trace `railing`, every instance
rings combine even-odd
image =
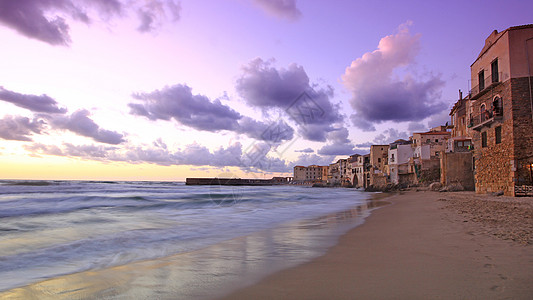
[[[503,109],[500,107],[495,107],[495,108],[491,110],[487,110],[478,115],[477,115],[470,117],[468,122],[467,127],[474,129],[477,129],[486,124],[490,124],[491,123],[496,119],[501,119],[503,115]]]
[[[494,74],[490,76],[486,77],[482,83],[475,86],[471,89],[469,93],[471,98],[475,97],[482,92],[486,90],[494,85],[503,81],[507,79],[508,75],[506,73],[505,75],[501,72]]]

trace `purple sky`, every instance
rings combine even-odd
[[[0,0],[0,155],[0,165],[31,158],[35,166],[52,165],[60,158],[67,162],[89,162],[104,165],[150,165],[176,168],[176,174],[162,179],[181,179],[201,170],[213,175],[230,172],[243,176],[260,172],[287,173],[296,164],[329,163],[338,157],[367,152],[370,143],[387,143],[447,122],[450,106],[458,99],[458,89],[469,92],[470,67],[492,31],[532,22],[533,3],[526,1],[361,1],[232,0],[228,1],[156,0]],[[18,177],[33,177],[19,173]]]

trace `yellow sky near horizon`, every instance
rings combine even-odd
[[[76,158],[49,156],[44,157],[9,155],[2,154],[0,157],[0,179],[27,180],[113,180],[136,181],[183,181],[188,177],[229,177],[252,178],[258,177],[258,174],[248,174],[236,168],[227,168],[223,170],[219,168],[205,168],[194,166],[181,165],[179,166],[164,166],[144,163],[140,164],[135,164],[124,162],[101,162]],[[267,178],[271,178],[274,174],[265,174],[261,177]]]

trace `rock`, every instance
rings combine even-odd
[[[452,192],[460,191],[464,191],[464,187],[459,183],[454,183],[448,186],[447,187],[447,191]]]
[[[429,185],[429,189],[432,191],[438,191],[442,188],[442,184],[439,182],[434,182]]]

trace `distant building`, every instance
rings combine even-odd
[[[459,99],[454,105],[450,112],[452,130],[451,131],[451,136],[447,141],[446,149],[440,158],[440,181],[443,186],[458,185],[467,190],[474,190],[473,155],[472,157],[473,145],[472,138],[473,132],[468,126],[467,117],[471,111],[471,102],[468,96],[464,99],[460,90],[459,92]]]
[[[412,160],[414,153],[415,147],[408,141],[403,140],[399,140],[389,145],[388,156],[388,161],[389,177],[390,183],[394,184],[407,183],[415,183],[416,179],[414,170],[410,164]]]
[[[347,161],[347,170],[346,175],[347,181],[347,185],[354,186],[357,181],[356,174],[356,170],[358,158],[362,155],[356,154],[354,154],[349,157]]]
[[[388,153],[389,145],[371,145],[370,152],[370,166],[367,172],[370,181],[369,185],[376,187],[381,187],[385,186],[388,182],[388,175],[386,171],[388,167]]]
[[[370,153],[365,155],[361,155],[357,157],[355,162],[352,162],[352,166],[354,175],[352,183],[354,187],[361,188],[367,188],[370,184],[370,177],[369,173],[370,167]]]
[[[533,25],[523,25],[509,28],[501,32],[493,31],[487,38],[484,46],[477,58],[471,66],[471,81],[473,86],[470,92],[470,98],[472,110],[468,119],[467,126],[473,130],[473,134],[475,173],[475,189],[477,193],[486,193],[503,191],[505,195],[519,195],[526,194],[533,189],[533,101],[532,93],[533,87]]]
[[[323,182],[327,182],[327,174],[328,166],[311,165],[307,167],[303,166],[295,166],[294,169],[293,183],[298,184],[307,184]]]

